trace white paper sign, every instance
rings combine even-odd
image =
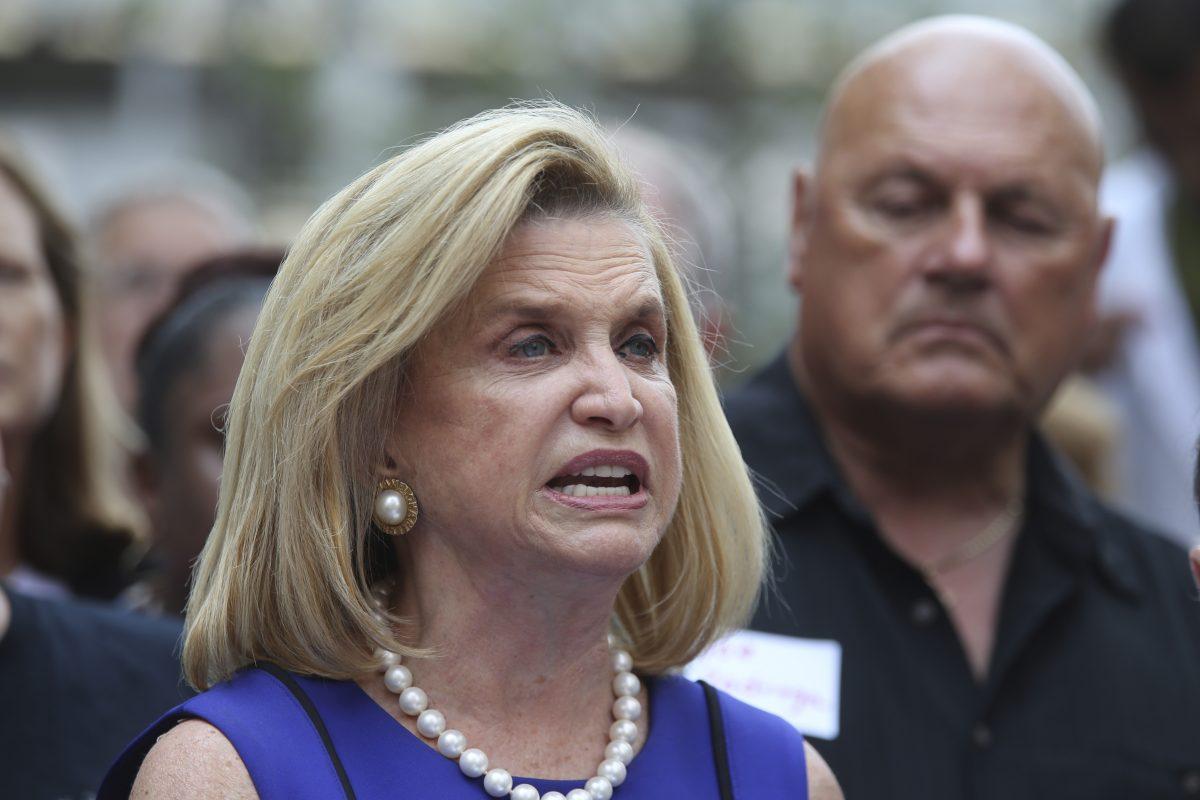
[[[721,640],[685,668],[684,673],[688,678],[701,679],[739,699],[784,718],[804,734],[832,740],[838,736],[840,717],[840,686],[842,649],[838,641],[807,639],[743,630],[734,633]]]

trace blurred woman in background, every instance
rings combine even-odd
[[[146,437],[146,447],[136,460],[137,482],[151,526],[155,574],[138,587],[140,596],[127,598],[135,605],[182,615],[191,569],[212,527],[216,513],[223,447],[224,418],[262,300],[283,258],[282,250],[238,250],[201,262],[184,275],[172,304],[149,326],[137,350],[138,422]]]
[[[119,439],[123,419],[97,353],[86,276],[82,269],[73,232],[18,157],[6,148],[0,151],[0,429],[10,477],[7,500],[0,518],[0,576],[14,589],[35,594],[112,599],[132,581],[144,519],[125,489],[126,453]]]

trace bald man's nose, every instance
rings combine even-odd
[[[930,279],[951,283],[957,287],[968,288],[986,280],[986,268],[991,260],[992,244],[989,237],[985,207],[981,199],[973,195],[956,198],[948,211],[948,215],[940,237],[928,265]]]

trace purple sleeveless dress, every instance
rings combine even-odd
[[[159,737],[182,719],[201,718],[221,731],[232,743],[242,759],[262,800],[335,800],[348,796],[347,782],[357,800],[436,798],[443,800],[487,800],[481,780],[464,777],[458,767],[390,717],[353,682],[293,676],[319,714],[326,730],[320,732],[299,699],[276,677],[261,669],[249,668],[168,712],[136,739],[110,768],[97,799],[127,798],[143,758]],[[719,799],[718,777],[705,693],[699,684],[674,675],[649,679],[651,729],[642,749],[629,766],[627,780],[614,791],[614,800]],[[732,796],[737,800],[808,799],[803,736],[781,719],[717,691],[724,729]],[[542,793],[555,790],[565,795],[585,782],[514,777],[514,784],[530,783]],[[339,774],[327,748],[326,738],[340,759],[345,775]]]

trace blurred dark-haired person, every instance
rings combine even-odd
[[[1191,492],[1192,443],[1200,413],[1200,179],[1200,4],[1190,0],[1123,0],[1114,5],[1104,26],[1104,46],[1131,102],[1143,144],[1106,171],[1101,203],[1117,220],[1111,253],[1100,284],[1101,323],[1087,360],[1118,409],[1122,429],[1117,454],[1120,503],[1134,515],[1163,529],[1186,547],[1200,543],[1200,526]]]
[[[131,566],[139,559],[136,543],[145,521],[121,483],[125,468],[120,411],[112,395],[100,354],[95,349],[89,294],[71,230],[17,156],[6,149],[0,152],[0,436],[3,440],[11,483],[0,523],[0,574],[11,586],[31,594],[113,598],[133,580]]]
[[[231,179],[208,165],[178,164],[156,170],[152,177],[136,178],[99,205],[89,224],[89,246],[99,274],[98,287],[104,299],[99,321],[102,344],[121,403],[131,412],[137,397],[135,366],[136,348],[148,324],[170,304],[184,275],[198,262],[251,244],[254,237],[254,210],[245,192]]]
[[[137,479],[150,520],[156,573],[149,583],[151,605],[171,613],[183,613],[192,564],[200,552],[215,518],[223,448],[223,416],[230,400],[263,298],[283,257],[283,251],[255,250],[234,252],[202,263],[185,277],[174,303],[149,327],[138,349],[137,370],[139,389],[138,420],[146,436],[146,450],[137,458]]]
[[[1043,798],[1122,800],[1189,796],[1200,788],[1200,621],[1183,549],[1105,506],[1037,433],[1039,414],[1084,350],[1112,223],[1097,207],[1103,156],[1099,115],[1089,91],[1063,58],[1024,28],[976,16],[928,19],[895,32],[857,57],[838,80],[828,101],[814,170],[795,176],[789,280],[801,299],[798,330],[785,352],[727,403],[729,419],[750,467],[780,490],[763,493],[788,567],[754,624],[767,632],[835,642],[840,649],[838,730],[815,745],[839,776],[849,797],[925,800]]]
[[[178,620],[148,618],[90,603],[32,597],[15,591],[0,580],[0,797],[36,800],[87,800],[93,797],[104,771],[127,739],[188,694],[181,681],[175,648],[182,628]],[[10,482],[6,468],[4,438],[0,436],[0,515],[12,500],[5,491]]]

